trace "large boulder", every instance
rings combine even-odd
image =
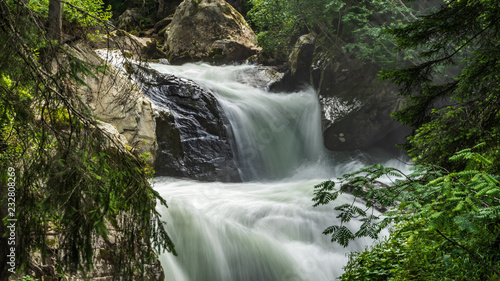
[[[139,31],[141,30],[141,26],[140,17],[141,17],[140,10],[137,8],[131,8],[133,9],[128,9],[119,16],[118,21],[118,28],[121,29],[128,31]]]
[[[94,115],[98,117],[105,128],[108,124],[115,128],[117,132],[121,135],[120,139],[125,140],[125,145],[141,154],[149,152],[150,156],[148,163],[153,166],[156,149],[156,143],[154,115],[151,103],[130,80],[129,78],[119,71],[108,65],[108,69],[106,73],[98,72],[94,75],[88,75],[81,78],[86,86],[78,88],[78,93],[83,102],[87,105]],[[105,65],[107,63],[99,56],[87,44],[81,43],[77,43],[71,47],[75,55],[94,67]]]
[[[312,84],[311,70],[311,66],[315,52],[315,37],[311,34],[307,34],[299,37],[289,56],[288,63],[288,68],[281,80],[277,81],[270,86],[270,91],[293,91],[305,84]]]
[[[168,56],[170,63],[182,63],[190,61],[206,61],[220,63],[241,62],[258,52],[259,48],[255,44],[256,40],[256,36],[243,17],[243,16],[224,0],[185,0],[179,6],[176,11],[171,24],[167,28],[165,35],[166,39],[164,45],[164,49]]]
[[[155,60],[167,57],[162,51],[157,48],[157,41],[153,38],[137,37],[123,30],[116,30],[114,31],[102,36],[91,42],[91,46],[96,49],[112,49],[119,50],[124,57],[133,59],[138,61],[151,60],[151,59]]]
[[[312,62],[311,73],[311,82],[319,92],[320,102],[322,106],[324,121],[324,142],[326,147],[331,150],[348,150],[365,149],[382,144],[386,147],[396,150],[395,144],[404,142],[403,136],[397,132],[405,132],[401,124],[392,119],[391,113],[402,108],[402,99],[397,96],[397,88],[387,82],[381,81],[378,77],[379,67],[369,63],[363,63],[349,54],[340,51],[332,56],[320,51],[315,54]]]
[[[133,85],[128,77],[108,64],[86,43],[82,41],[78,41],[64,47],[72,51],[72,55],[60,54],[53,63],[51,71],[58,71],[70,64],[70,60],[79,59],[90,69],[94,71],[93,75],[80,74],[82,85],[74,85],[81,100],[98,120],[97,127],[108,137],[105,146],[116,146],[125,151],[151,154],[148,164],[153,165],[156,148],[154,115],[151,102]],[[73,274],[69,274],[65,280],[120,280],[124,279],[143,280],[164,280],[164,272],[158,259],[148,260],[144,265],[144,272],[133,276],[123,276],[117,274],[121,269],[113,254],[114,249],[131,245],[125,245],[123,226],[132,224],[132,216],[127,212],[122,212],[116,223],[106,222],[109,233],[105,238],[98,235],[93,239],[92,246],[94,253],[92,260],[93,269],[84,275],[80,272]],[[43,280],[56,280],[56,255],[65,255],[70,249],[60,247],[61,238],[55,229],[48,227],[46,235],[47,247],[53,250],[53,256],[42,257],[38,252],[33,253],[33,265],[28,270],[28,274],[39,277]],[[135,257],[143,257],[145,246],[143,242],[139,241],[135,246]],[[105,65],[107,71],[101,71]],[[53,225],[52,221],[47,224]]]
[[[172,75],[162,74],[152,70],[144,70],[145,80],[143,87],[146,94],[155,104],[158,109],[158,116],[156,120],[156,126],[158,149],[156,156],[155,172],[157,176],[163,176],[186,177],[198,180],[207,181],[237,182],[241,181],[233,153],[232,145],[234,141],[229,123],[212,92],[199,86],[190,80],[178,78]]]

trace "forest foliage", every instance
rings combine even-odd
[[[341,0],[319,0],[297,1],[273,0],[252,0],[252,8],[248,14],[249,19],[256,27],[258,44],[263,48],[263,53],[285,60],[298,37],[305,33],[312,33],[316,38],[323,51],[333,55],[343,51],[351,53],[364,62],[375,62],[382,67],[394,66],[395,62],[402,61],[410,57],[411,52],[406,54],[393,49],[394,45],[393,38],[383,31],[390,27],[398,27],[413,19],[418,11],[398,1],[363,0],[359,1]]]
[[[336,207],[340,223],[327,228],[324,233],[330,235],[332,240],[345,246],[354,238],[367,236],[375,239],[383,228],[391,228],[390,236],[364,251],[352,253],[341,280],[500,280],[500,274],[500,118],[499,103],[500,91],[500,7],[497,1],[455,1],[444,1],[437,11],[417,18],[405,25],[387,30],[397,44],[396,50],[411,50],[417,52],[419,60],[413,65],[383,72],[381,77],[391,81],[400,87],[399,93],[405,100],[404,108],[392,114],[394,118],[413,129],[404,147],[414,166],[410,173],[376,164],[344,176],[336,181],[327,181],[317,186],[314,199],[316,206],[336,201],[339,194],[347,192],[366,201],[366,210],[347,203]],[[348,229],[344,223],[356,218],[364,222],[358,230]],[[373,209],[389,209],[379,216]],[[390,180],[388,185],[381,183]]]
[[[78,89],[85,86],[82,77],[94,75],[106,69],[92,66],[78,58],[65,43],[48,39],[44,23],[47,19],[46,1],[1,0],[0,5],[0,109],[0,171],[7,171],[9,167],[15,171],[16,220],[16,273],[31,273],[38,277],[43,276],[58,278],[77,272],[85,274],[94,267],[96,238],[104,238],[106,258],[113,263],[116,275],[132,279],[145,273],[145,264],[150,264],[157,259],[155,252],[167,250],[176,252],[155,209],[157,201],[166,204],[148,181],[151,176],[150,170],[142,157],[110,138],[99,126],[99,122],[78,96]],[[82,35],[99,29],[104,32],[109,14],[102,5],[102,0],[90,1],[68,1],[65,5],[64,18],[79,30],[72,29],[70,36],[83,39]],[[6,238],[2,238],[1,279],[7,278],[6,261]],[[5,226],[8,213],[1,209],[2,233],[6,232]],[[115,236],[116,241],[112,243],[109,236],[111,227],[121,233]],[[1,172],[0,179],[2,186],[7,182],[7,173]],[[6,190],[2,190],[2,200],[6,200]]]

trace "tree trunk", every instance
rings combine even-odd
[[[48,21],[48,38],[51,40],[56,40],[60,42],[62,37],[62,5],[61,0],[50,0],[49,2]]]

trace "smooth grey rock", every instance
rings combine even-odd
[[[153,165],[156,148],[156,137],[154,117],[151,102],[142,94],[138,88],[131,83],[130,79],[108,64],[108,69],[106,73],[98,72],[94,76],[88,75],[81,78],[86,85],[78,89],[78,93],[83,102],[93,111],[91,112],[100,119],[101,123],[107,123],[113,126],[119,134],[123,136],[127,142],[125,145],[141,153],[150,153],[148,164]],[[88,46],[82,43],[73,45],[72,48],[76,55],[91,65],[96,66],[104,65],[105,61],[100,57]]]

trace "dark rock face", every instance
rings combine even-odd
[[[118,28],[121,29],[128,31],[132,31],[135,30],[139,31],[141,29],[140,18],[140,13],[139,9],[135,8],[133,8],[125,11],[118,19]]]
[[[284,75],[280,82],[273,83],[270,87],[270,91],[293,91],[304,84],[311,84],[311,65],[313,60],[315,49],[315,39],[310,33],[299,37],[295,46],[295,47],[289,56],[289,70]]]
[[[324,136],[325,146],[331,150],[346,150],[365,149],[373,146],[378,142],[384,139],[403,126],[391,118],[391,113],[401,108],[403,102],[397,95],[397,88],[381,80],[377,76],[379,69],[376,65],[363,64],[358,60],[344,53],[340,53],[332,58],[322,58],[321,55],[314,57],[312,65],[312,82],[319,94],[324,116]],[[391,140],[400,143],[405,140]]]
[[[341,51],[339,46],[337,54],[328,54],[315,44],[315,39],[309,34],[300,37],[289,59],[290,68],[281,81],[270,86],[272,91],[292,91],[304,84],[310,84],[318,91],[323,115],[324,142],[327,149],[335,151],[365,149],[378,144],[389,138],[392,143],[403,143],[403,137],[394,140],[393,135],[403,136],[404,132],[402,125],[393,120],[390,116],[392,112],[401,108],[402,102],[396,93],[397,89],[393,86],[379,80],[377,75],[380,69],[376,65],[364,64],[349,54]],[[403,132],[398,134],[394,131]]]
[[[153,71],[151,77],[149,77],[145,91],[148,96],[155,104],[161,108],[156,121],[156,128],[158,148],[156,155],[155,171],[157,176],[163,176],[186,177],[198,180],[232,182],[241,181],[235,162],[231,146],[232,138],[229,123],[213,94],[208,90],[202,88],[190,80],[178,78],[172,75],[162,74]]]

